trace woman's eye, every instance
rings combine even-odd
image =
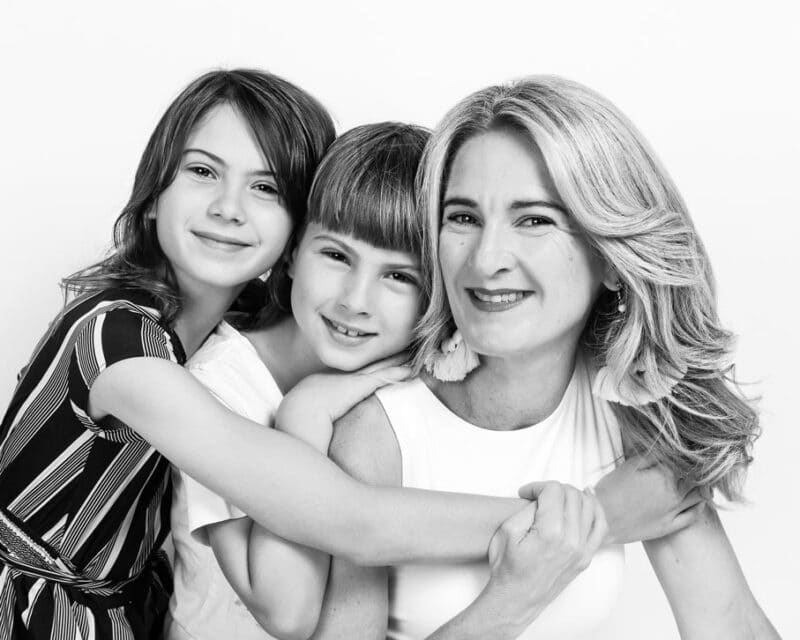
[[[518,221],[518,225],[524,227],[540,228],[549,225],[555,224],[553,220],[545,216],[540,216],[527,216],[523,218]]]
[[[454,224],[461,225],[467,225],[474,224],[478,221],[476,219],[473,215],[466,213],[453,213],[446,216],[446,222],[450,222]]]

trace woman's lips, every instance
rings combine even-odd
[[[512,289],[502,289],[466,288],[468,296],[473,306],[482,311],[494,312],[507,310],[520,304],[533,293],[533,291]]]

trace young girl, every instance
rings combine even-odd
[[[268,271],[283,252],[295,225],[304,218],[306,197],[317,163],[335,134],[329,115],[316,100],[289,82],[260,71],[238,70],[205,74],[189,85],[168,108],[152,135],[139,164],[131,198],[115,224],[115,251],[109,258],[64,280],[68,291],[84,293],[63,310],[39,345],[18,385],[2,424],[0,470],[0,637],[50,637],[143,638],[159,634],[171,587],[170,570],[159,548],[168,532],[170,493],[168,462],[133,429],[113,418],[113,403],[100,413],[93,408],[92,388],[116,362],[159,359],[180,365],[196,350],[249,281]],[[274,279],[267,278],[267,289],[278,290]],[[164,391],[162,401],[172,400],[172,391]]]
[[[421,128],[395,123],[382,123],[355,128],[336,139],[320,165],[309,196],[308,218],[290,260],[275,266],[272,276],[283,283],[279,306],[267,307],[256,325],[242,334],[223,322],[189,362],[188,369],[227,407],[257,422],[270,425],[283,395],[308,375],[328,369],[351,371],[408,347],[423,304],[419,259],[423,223],[415,208],[414,176],[429,134]],[[172,518],[175,547],[175,588],[165,635],[170,639],[234,637],[240,640],[269,638],[264,629],[278,637],[312,634],[325,585],[328,560],[324,554],[310,554],[268,533],[237,509],[180,471],[175,476]],[[305,440],[325,454],[331,431],[307,414],[300,420]],[[284,415],[301,389],[288,395]],[[303,387],[315,384],[310,378]]]

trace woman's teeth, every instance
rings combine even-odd
[[[472,292],[478,300],[489,303],[506,303],[515,302],[522,299],[526,295],[522,292],[518,292],[498,294],[487,294],[476,291]]]

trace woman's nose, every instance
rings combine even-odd
[[[470,262],[474,270],[483,276],[490,277],[501,271],[513,268],[514,260],[511,250],[511,239],[500,225],[487,225],[482,230],[480,236],[474,246],[470,258]]]

